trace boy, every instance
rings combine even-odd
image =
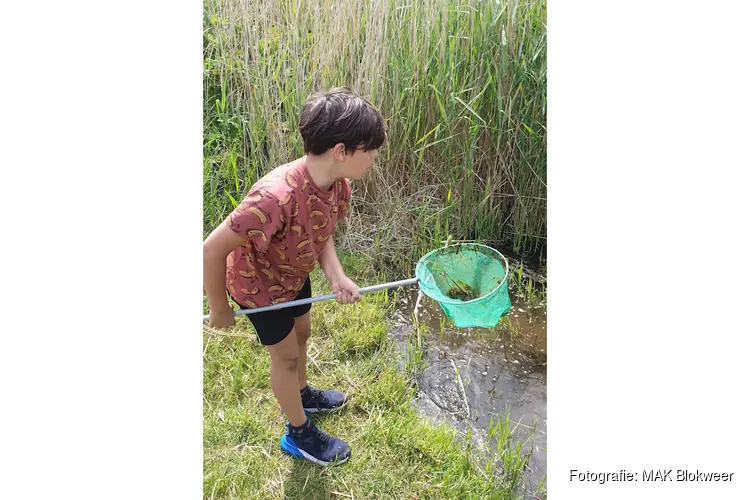
[[[314,94],[304,103],[299,125],[305,152],[303,157],[274,169],[255,184],[243,201],[204,242],[204,284],[210,307],[210,325],[219,328],[234,325],[233,310],[227,299],[226,291],[242,308],[254,308],[311,297],[309,274],[318,261],[339,303],[348,304],[361,300],[357,285],[346,276],[336,254],[333,238],[336,223],[348,213],[351,193],[348,179],[359,180],[371,166],[386,137],[385,124],[378,110],[347,88],[338,88],[323,94]],[[323,412],[341,408],[346,402],[346,394],[337,391],[316,389],[308,386],[306,376],[306,343],[310,333],[310,304],[248,315],[256,330],[260,342],[268,349],[271,359],[271,385],[278,402],[288,420],[287,429],[280,442],[283,451],[322,465],[345,462],[352,452],[347,443],[320,430],[307,417],[307,413]]]

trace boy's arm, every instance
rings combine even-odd
[[[333,236],[331,236],[328,240],[318,260],[321,267],[329,282],[337,281],[340,276],[345,276],[345,274],[336,253]]]
[[[210,311],[210,317],[209,324],[220,328],[233,325],[234,321],[233,310],[227,299],[226,290],[226,258],[235,249],[245,243],[246,239],[233,231],[227,223],[222,223],[214,230],[204,242],[203,247],[203,260],[204,286],[209,303]]]
[[[331,286],[332,290],[337,294],[337,301],[340,303],[352,303],[361,300],[359,289],[355,283],[347,277],[341,265],[336,253],[333,237],[330,237],[321,254],[318,261]]]

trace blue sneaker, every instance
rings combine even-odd
[[[333,437],[316,427],[311,421],[307,421],[301,428],[292,427],[291,423],[287,425],[287,432],[281,437],[280,444],[283,451],[293,456],[299,457],[320,465],[341,464],[348,460],[351,454],[351,449],[347,443],[340,439]]]
[[[301,395],[303,408],[306,414],[325,412],[338,409],[344,406],[347,401],[347,394],[342,392],[330,390],[323,390],[317,389],[309,385],[301,391]]]

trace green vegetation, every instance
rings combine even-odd
[[[381,109],[389,127],[389,140],[372,173],[354,185],[354,212],[339,240],[340,247],[369,254],[389,274],[410,274],[417,259],[449,236],[530,251],[542,251],[546,243],[546,9],[545,1],[377,1],[206,0],[204,11],[204,231],[210,231],[244,195],[257,178],[278,165],[303,154],[296,126],[301,106],[312,91],[348,85]]]

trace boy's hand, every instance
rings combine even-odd
[[[224,328],[232,326],[235,324],[234,312],[232,308],[228,307],[227,309],[216,310],[210,310],[209,317],[209,326],[216,328]]]
[[[336,299],[339,304],[349,304],[357,302],[361,300],[361,295],[358,286],[350,279],[346,275],[342,275],[331,280],[331,287],[333,291],[337,295]]]

